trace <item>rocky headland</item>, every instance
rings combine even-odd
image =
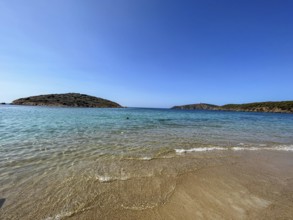
[[[47,106],[68,107],[82,107],[103,108],[122,108],[122,106],[117,103],[112,101],[83,94],[75,93],[68,93],[64,94],[53,94],[34,96],[29,97],[25,98],[21,98],[13,101],[12,104],[15,105],[41,106]]]
[[[213,110],[234,111],[238,111],[259,112],[264,112],[285,113],[293,113],[293,101],[281,101],[279,102],[260,102],[241,104],[229,104],[220,106],[209,104],[204,103],[185,105],[172,107],[172,109],[194,110]]]

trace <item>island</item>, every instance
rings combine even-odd
[[[122,108],[122,106],[115,102],[108,100],[96,97],[78,93],[66,93],[64,94],[50,94],[46,95],[32,96],[15,100],[11,103],[14,105],[18,105],[39,106],[46,106],[67,107],[82,107],[103,108]]]
[[[199,103],[197,104],[192,104],[188,105],[176,106],[172,107],[172,109],[194,110],[215,110],[220,106],[209,104],[203,103]]]
[[[260,102],[241,104],[228,104],[220,106],[216,105],[208,104],[204,103],[175,106],[171,108],[173,109],[194,110],[212,110],[233,111],[238,111],[259,112],[264,112],[285,113],[293,113],[293,101],[282,101],[278,102]]]

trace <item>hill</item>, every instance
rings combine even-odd
[[[87,95],[83,94],[75,93],[67,93],[65,94],[53,94],[34,96],[29,97],[25,98],[21,98],[13,101],[12,104],[17,105],[41,106],[48,106],[69,107],[86,107],[107,108],[119,108],[123,107],[116,103],[108,100]]]
[[[172,107],[172,109],[176,109],[195,110],[213,110],[234,111],[239,111],[260,112],[265,112],[286,113],[293,113],[293,101],[281,101],[279,102],[260,102],[241,104],[229,104],[221,106],[214,105],[201,103],[199,104],[176,106]]]
[[[172,109],[178,109],[193,110],[215,110],[220,106],[209,104],[204,103],[201,103],[197,104],[191,104],[187,105],[177,106],[172,107]]]
[[[254,103],[238,104],[230,104],[224,105],[220,107],[220,110],[224,110],[241,111],[263,112],[272,112],[289,113],[293,113],[293,101],[282,101],[280,102],[258,102]]]

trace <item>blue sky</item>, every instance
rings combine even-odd
[[[0,5],[0,101],[10,102],[17,98],[34,95],[53,93],[78,92],[109,99],[126,106],[161,107],[202,102],[217,104],[238,103],[273,100],[293,100],[293,0],[194,0],[190,1],[184,0],[66,0],[1,0]]]

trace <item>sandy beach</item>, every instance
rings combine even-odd
[[[59,171],[59,176],[38,177],[38,181],[25,182],[15,191],[7,191],[8,198],[0,212],[2,219],[42,219],[50,220],[55,219],[202,219],[292,219],[293,215],[293,152],[260,150],[256,151],[228,151],[193,152],[175,156],[167,156],[150,160],[125,159],[118,161],[105,160],[94,167],[87,164],[85,167],[93,167],[90,171],[80,166],[80,171],[72,173],[68,170],[65,172]],[[103,165],[103,173],[112,173],[112,176],[96,176],[96,170]]]
[[[216,167],[212,167],[195,172],[183,175],[178,182],[177,188],[172,197],[165,205],[159,207],[154,217],[165,219],[292,219],[293,215],[293,169],[292,153],[268,152],[241,152],[238,159],[233,163]]]
[[[117,209],[112,209],[108,207],[93,208],[69,217],[69,219],[292,219],[293,215],[293,152],[255,151],[242,151],[240,152],[226,152],[221,154],[221,159],[217,158],[217,162],[211,161],[211,157],[218,153],[213,152],[203,153],[200,158],[205,158],[206,166],[197,169],[182,173],[175,178],[170,179],[169,186],[167,181],[158,181],[158,185],[154,184],[143,184],[138,181],[129,183],[129,185],[124,181],[124,189],[128,194],[126,201],[134,207],[127,208],[122,206]],[[143,193],[146,200],[151,201],[147,197],[155,191],[161,184],[167,188],[172,185],[170,194],[163,200],[152,207],[145,206],[144,208],[135,208],[135,200],[139,194]],[[192,156],[195,162],[200,155],[186,155],[188,161]]]

